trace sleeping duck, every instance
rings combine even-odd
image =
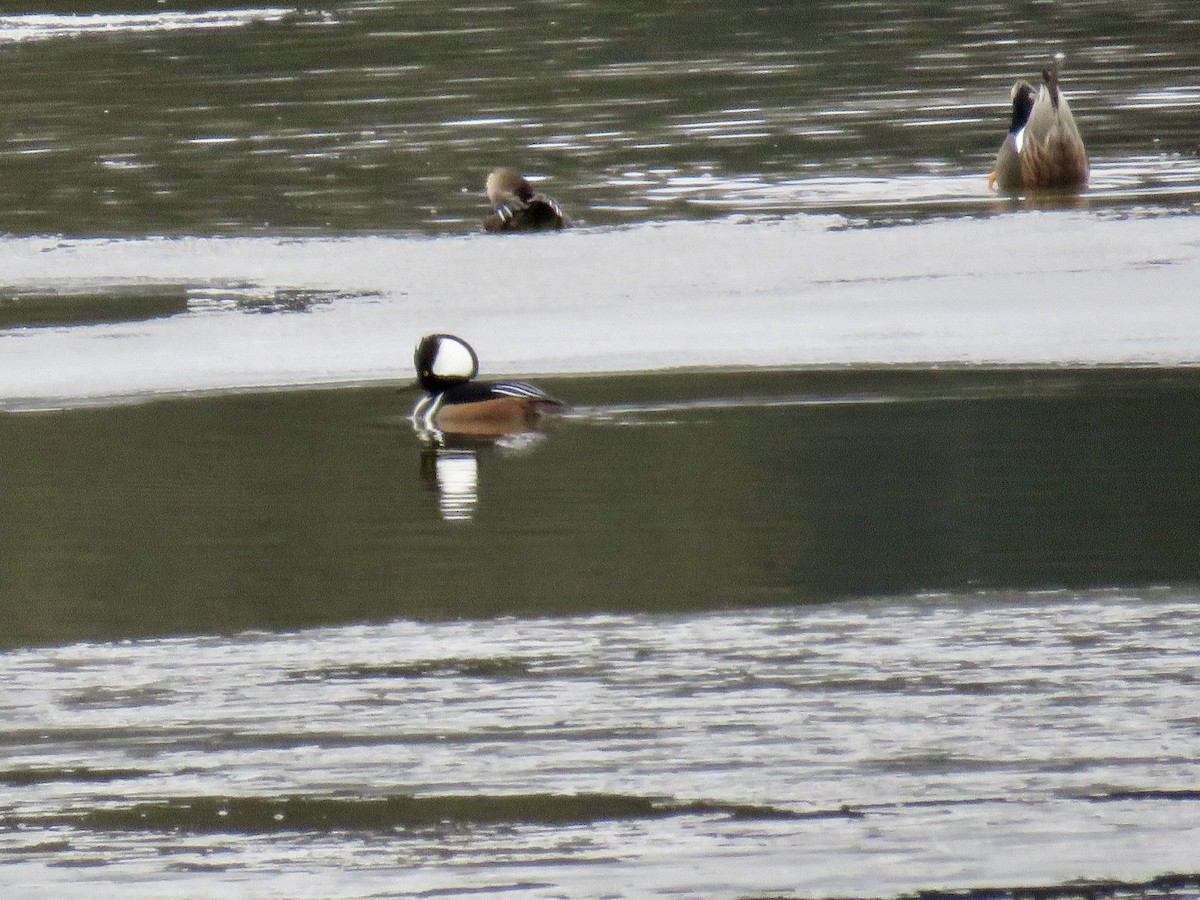
[[[499,168],[490,173],[486,181],[486,192],[494,211],[485,221],[486,231],[494,232],[553,230],[563,228],[567,221],[558,203],[552,198],[535,191],[529,181],[517,171],[507,168]]]

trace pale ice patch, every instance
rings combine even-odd
[[[194,298],[233,290],[247,296],[319,298],[320,302],[274,302],[268,315],[246,315],[260,303],[188,304],[183,312],[150,320],[0,328],[0,406],[30,406],[187,392],[387,381],[412,383],[412,348],[425,333],[453,333],[472,343],[485,378],[697,367],[919,365],[1191,365],[1200,363],[1200,307],[1193,301],[1200,270],[1196,215],[1129,218],[1086,212],[1028,212],[877,228],[851,227],[840,217],[799,215],[767,220],[745,217],[506,238],[487,235],[433,238],[378,236],[291,239],[279,237],[96,239],[0,238],[0,296],[41,290],[71,293],[168,290]],[[496,279],[496,272],[521,272],[520,279]]]

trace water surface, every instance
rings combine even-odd
[[[3,656],[6,756],[0,877],[31,897],[131,896],[416,897],[508,892],[531,897],[878,896],[922,889],[1064,884],[1049,895],[1077,896],[1074,880],[1156,882],[1135,895],[1196,897],[1195,849],[1200,830],[1196,791],[1195,593],[1143,590],[893,598],[891,602],[678,616],[645,614],[364,627],[28,650]]]
[[[1144,892],[1195,896],[1194,868],[1198,836],[1195,630],[1200,564],[1195,447],[1200,436],[1200,377],[1191,370],[899,370],[637,376],[548,382],[576,408],[550,433],[491,444],[423,445],[403,415],[412,393],[373,389],[228,396],[0,417],[0,447],[8,464],[0,562],[4,747],[0,878],[30,896],[424,896],[506,891],[533,897],[877,896],[914,890],[1161,879]]]
[[[252,394],[0,417],[0,453],[9,462],[3,523],[4,643],[12,646],[88,639],[302,627],[348,621],[711,609],[976,589],[1109,588],[1122,585],[1188,584],[1200,579],[1199,480],[1194,449],[1200,442],[1200,374],[1193,370],[931,371],[882,369],[874,371],[664,375],[546,381],[544,386],[573,403],[575,411],[548,435],[484,444],[424,446],[405,417],[417,392],[395,388]],[[474,460],[474,478],[457,501],[464,521],[444,522],[447,499],[438,490],[463,454]]]
[[[494,166],[509,163],[547,180],[545,185],[581,223],[608,224],[763,210],[852,209],[884,221],[934,212],[986,210],[985,178],[1005,128],[1008,91],[1016,77],[1035,78],[1052,54],[1066,54],[1064,78],[1093,157],[1095,202],[1195,208],[1200,182],[1195,122],[1200,98],[1200,22],[1191,3],[1100,0],[951,3],[922,0],[810,3],[673,2],[659,10],[628,2],[475,3],[455,6],[341,0],[320,5],[178,3],[148,15],[140,3],[44,3],[41,15],[0,15],[0,97],[7,129],[0,150],[0,229],[22,233],[114,234],[243,232],[249,229],[457,232],[478,227],[483,177]]]
[[[23,897],[817,897],[972,891],[978,896],[1199,897],[1197,586],[1200,582],[1200,375],[1198,371],[1200,20],[1192,2],[728,2],[331,3],[47,2],[0,16],[0,673],[0,888]],[[552,430],[493,443],[422,444],[406,420],[415,339],[440,330],[460,331],[479,348],[486,374],[541,375],[575,409]],[[985,187],[1014,78],[1034,76],[1055,52],[1094,163],[1090,190],[1065,205],[999,201]],[[528,171],[577,221],[568,233],[512,240],[478,234],[484,174],[501,163]]]

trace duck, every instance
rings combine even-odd
[[[488,175],[485,186],[486,193],[494,211],[485,221],[485,229],[490,232],[507,232],[553,230],[562,229],[567,223],[567,219],[558,203],[553,198],[535,191],[529,181],[517,171],[510,168],[498,168]]]
[[[487,438],[535,431],[546,418],[566,412],[566,405],[532,384],[522,381],[481,382],[473,380],[478,373],[479,363],[474,349],[463,339],[453,334],[428,334],[418,342],[413,356],[420,386],[426,393],[417,402],[410,417],[418,432],[435,437],[445,434]]]
[[[1043,83],[1038,93],[1028,81],[1018,81],[1011,90],[1012,116],[1008,132],[998,152],[994,171],[989,176],[988,185],[1008,195],[1028,190],[1080,191],[1087,184],[1089,170],[1087,153],[1069,107],[1066,95],[1060,90],[1056,68],[1046,68],[1042,73]]]

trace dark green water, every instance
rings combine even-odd
[[[302,627],[362,621],[635,611],[661,612],[818,603],[854,597],[1002,588],[1085,588],[1194,582],[1200,578],[1200,469],[1200,372],[1146,369],[1057,371],[877,371],[648,376],[552,381],[546,385],[579,407],[539,444],[523,450],[476,445],[477,478],[462,521],[443,521],[437,490],[437,452],[420,444],[404,417],[413,393],[390,388],[235,396],[0,417],[0,453],[6,461],[0,568],[2,639],[8,646],[103,638]]]

